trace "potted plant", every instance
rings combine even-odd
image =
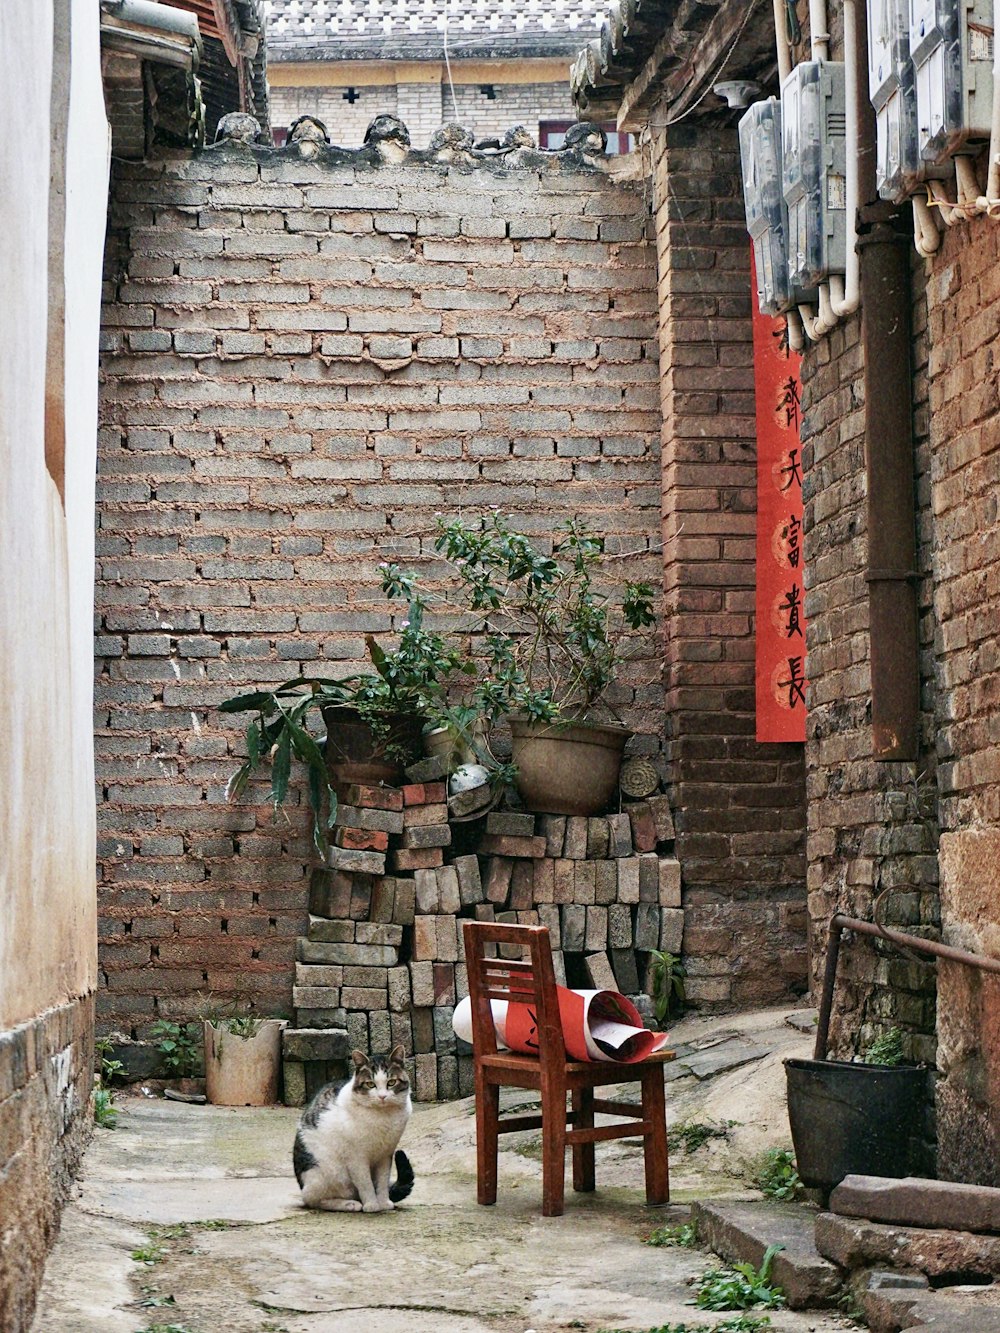
[[[209,1103],[227,1106],[261,1106],[275,1104],[279,1099],[279,1083],[282,1031],[286,1025],[286,1020],[260,1018],[246,1014],[204,1019],[204,1044],[206,1091]]]
[[[505,517],[495,512],[483,520],[439,519],[434,548],[450,561],[458,579],[449,595],[466,614],[466,628],[481,650],[476,662],[477,678],[465,704],[473,716],[493,721],[505,714],[510,724],[516,787],[527,810],[559,814],[596,814],[608,808],[616,790],[623,750],[631,734],[606,697],[636,633],[654,624],[652,586],[634,580],[607,591],[601,581],[603,546],[582,521],[572,519],[559,527],[552,556],[538,551],[527,536],[514,530]],[[413,581],[396,566],[387,566],[385,580],[387,595],[413,597]]]
[[[305,764],[315,846],[322,854],[337,811],[337,787],[349,782],[399,783],[404,766],[420,756],[423,730],[438,721],[446,705],[447,682],[452,673],[469,669],[465,656],[440,634],[424,627],[424,604],[419,598],[410,605],[396,649],[384,650],[370,634],[365,640],[375,672],[340,678],[298,676],[271,689],[254,691],[223,701],[220,712],[255,714],[246,729],[247,758],[228,783],[227,796],[237,799],[261,764],[271,762],[271,802],[276,812],[287,799],[293,758]],[[314,733],[309,724],[318,713],[327,727],[325,738]]]

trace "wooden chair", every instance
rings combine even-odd
[[[472,1012],[476,1110],[478,1203],[485,1205],[496,1203],[498,1135],[533,1128],[542,1129],[542,1215],[561,1216],[564,1209],[564,1157],[567,1143],[572,1149],[574,1191],[587,1192],[595,1189],[595,1142],[624,1137],[643,1137],[646,1201],[653,1206],[669,1202],[668,1150],[666,1137],[663,1065],[674,1053],[662,1051],[631,1065],[567,1059],[558,1004],[548,928],[465,921],[463,927]],[[499,1051],[490,1006],[491,998],[531,1003],[537,1022],[539,1050],[538,1057]],[[501,1085],[541,1091],[541,1114],[499,1117],[499,1092]],[[639,1080],[642,1088],[641,1105],[595,1098],[593,1088]],[[528,957],[519,961],[486,956],[489,945],[517,945]],[[629,1118],[623,1123],[595,1126],[595,1113]],[[567,1111],[567,1092],[573,1109]]]

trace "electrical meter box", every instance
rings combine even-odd
[[[751,105],[738,123],[747,229],[753,241],[758,305],[763,313],[773,315],[806,298],[791,289],[789,285],[786,244],[787,217],[782,192],[781,163],[781,106],[777,99],[773,97]]]
[[[910,55],[909,0],[868,0],[869,84],[870,99],[876,112],[876,173],[878,190],[882,197],[898,202],[905,198],[926,175],[926,165],[921,162],[918,145],[916,96],[913,67]]]
[[[915,73],[919,153],[924,162],[937,163],[964,149],[974,151],[989,138],[992,100],[993,23],[992,0],[910,0],[910,51]]]
[[[846,177],[844,64],[812,60],[798,64],[783,82],[781,98],[782,140],[782,186],[788,217],[787,240],[789,282],[792,287],[813,288],[833,273],[844,273],[846,258]]]

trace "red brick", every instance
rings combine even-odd
[[[373,830],[364,830],[345,827],[336,829],[334,840],[337,846],[342,848],[360,850],[387,851],[389,842],[389,833]]]
[[[399,849],[392,853],[394,866],[397,871],[409,871],[419,869],[435,868],[444,864],[444,854],[442,848],[427,848],[425,849]]]
[[[403,807],[403,793],[400,789],[384,786],[368,786],[352,784],[345,788],[343,799],[345,804],[362,808],[400,811]]]

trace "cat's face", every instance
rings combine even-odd
[[[385,1107],[399,1106],[406,1101],[410,1086],[404,1063],[405,1053],[402,1045],[396,1045],[387,1056],[369,1055],[357,1050],[351,1053],[355,1068],[352,1090],[354,1096],[376,1106]]]

